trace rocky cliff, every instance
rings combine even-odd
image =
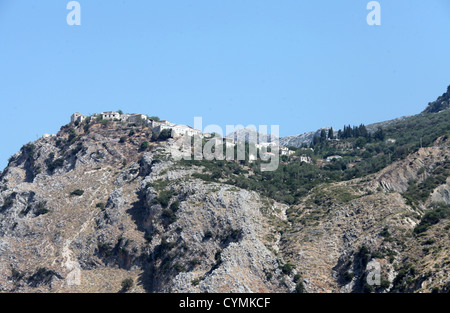
[[[347,181],[322,184],[311,190],[298,205],[288,205],[279,203],[256,192],[239,188],[221,179],[210,181],[200,179],[209,169],[201,164],[188,165],[173,160],[174,139],[156,141],[151,128],[121,123],[89,120],[77,125],[65,125],[56,136],[44,138],[24,146],[10,161],[0,178],[0,290],[11,292],[300,292],[424,292],[449,290],[449,219],[439,219],[417,233],[417,226],[422,224],[427,212],[443,212],[435,203],[449,204],[449,179],[442,181],[442,177],[448,177],[448,138],[441,137],[433,147],[423,148],[403,159],[393,163],[378,173]],[[412,189],[433,186],[426,201],[417,203],[406,196]],[[381,280],[376,286],[366,284],[371,268],[379,265]],[[428,178],[440,177],[430,185]]]
[[[277,254],[279,234],[272,225],[286,223],[286,206],[261,197],[256,193],[219,183],[208,183],[192,178],[191,174],[202,169],[186,169],[171,161],[167,148],[171,142],[156,142],[143,152],[140,144],[152,137],[151,129],[145,128],[134,130],[118,123],[103,125],[92,122],[90,127],[67,125],[54,137],[42,139],[27,145],[11,159],[1,178],[0,251],[0,289],[4,291],[97,292],[116,292],[122,290],[121,282],[129,277],[135,281],[134,292],[291,292],[296,285],[282,273],[283,257]]]

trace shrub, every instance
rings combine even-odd
[[[127,291],[131,289],[134,285],[134,282],[132,278],[127,278],[122,281],[121,286],[123,291]]]
[[[296,288],[295,289],[296,293],[306,293],[306,290],[304,286],[303,282],[300,282],[296,284]]]
[[[12,268],[11,271],[11,279],[16,282],[20,281],[25,275],[24,273],[20,271],[15,269],[16,268]]]
[[[35,214],[37,216],[43,215],[49,213],[47,212],[51,212],[45,207],[45,203],[43,202],[39,202],[36,209]]]
[[[34,144],[30,143],[21,148],[21,151],[26,154],[30,157],[33,158],[35,154],[36,146]]]
[[[354,274],[348,271],[346,271],[343,275],[342,277],[345,283],[348,283],[353,280],[354,276]]]
[[[201,278],[197,278],[197,279],[192,280],[191,284],[193,285],[191,286],[195,286],[199,285],[200,281],[201,283]]]
[[[6,198],[4,202],[0,209],[0,212],[2,212],[10,208],[13,204],[14,200],[10,198]]]
[[[74,196],[82,196],[84,194],[84,190],[76,189],[78,190],[75,190],[69,195]]]
[[[141,151],[145,151],[149,149],[150,147],[150,143],[147,141],[145,141],[141,143],[140,148]]]
[[[120,137],[119,143],[125,143],[127,139],[127,137],[125,136],[121,136],[123,137]]]
[[[68,137],[68,142],[67,142],[69,146],[73,144],[73,143],[79,139],[79,138],[76,133],[74,129],[71,129],[71,130]]]
[[[46,268],[39,268],[28,280],[31,285],[35,287],[45,284],[49,284],[54,276],[60,278],[58,274],[54,271]]]
[[[180,204],[178,200],[176,201],[175,201],[170,205],[170,209],[175,213],[179,210]]]
[[[177,218],[175,214],[172,210],[166,209],[162,211],[161,217],[166,221],[167,225],[169,225],[175,222],[176,222]]]
[[[182,265],[178,263],[176,263],[173,267],[175,271],[179,273],[181,272],[185,272],[187,271],[185,267]]]
[[[203,240],[207,240],[213,237],[213,233],[209,230],[205,232]]]
[[[163,208],[167,208],[171,198],[173,195],[173,191],[171,190],[164,190],[160,192],[158,197],[156,200],[156,202],[160,204]]]
[[[290,275],[294,269],[295,267],[296,266],[292,264],[288,262],[289,263],[285,263],[282,267],[281,269],[283,273],[283,274],[288,275]]]
[[[192,259],[189,263],[191,267],[194,267],[202,263],[201,262],[198,258],[193,258],[195,259]]]
[[[113,250],[109,244],[107,243],[98,242],[97,246],[99,254],[103,255],[107,257],[112,255]]]
[[[56,169],[63,167],[64,163],[65,160],[62,158],[60,158],[56,160],[47,159],[46,164],[47,164],[47,168],[50,173],[53,174]]]
[[[172,130],[170,129],[165,129],[163,130],[162,130],[158,137],[158,141],[165,141],[170,138],[172,138]]]
[[[438,223],[441,219],[448,218],[450,215],[450,205],[440,204],[435,204],[435,208],[430,211],[426,213],[425,213],[420,222],[414,229],[414,233],[419,234],[420,234],[428,230],[429,227]]]

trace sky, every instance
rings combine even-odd
[[[450,0],[380,0],[381,25],[367,25],[368,0],[315,1],[287,0],[79,0],[81,25],[67,25],[68,0],[0,0],[0,170],[6,166],[8,158],[28,142],[36,140],[45,133],[55,133],[70,120],[71,113],[78,112],[88,115],[111,110],[146,114],[193,127],[195,117],[203,117],[203,126],[217,124],[225,129],[226,125],[278,125],[281,136],[295,135],[327,126],[339,129],[346,125],[368,124],[419,113],[446,90],[450,82]]]

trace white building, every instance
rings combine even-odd
[[[396,143],[396,140],[391,138],[388,138],[386,141],[386,143],[394,143],[392,144]]]
[[[280,146],[279,149],[280,149],[280,153],[283,157],[283,155],[289,156],[295,154],[295,151],[293,151],[286,147],[282,146]]]
[[[142,122],[147,120],[149,118],[146,115],[142,114],[131,114],[127,116],[127,121],[131,123],[137,123]]]
[[[327,157],[327,162],[331,162],[333,160],[337,160],[342,159],[342,156],[329,156],[331,157]]]
[[[108,111],[107,112],[103,112],[101,113],[102,119],[112,119],[110,120],[116,119],[120,119],[121,117],[121,116],[118,112]]]
[[[305,155],[301,155],[299,161],[301,162],[308,163],[308,164],[312,163],[312,161],[310,157]]]
[[[80,113],[77,112],[75,113],[71,116],[71,123],[76,123],[76,122],[80,123],[84,121],[87,117],[84,115]]]
[[[201,135],[201,131],[188,126],[183,125],[179,125],[173,124],[167,121],[161,121],[157,127],[155,128],[155,132],[157,133],[161,133],[162,131],[166,129],[170,129],[172,132],[172,136],[175,137],[183,136],[187,136],[191,137],[195,135]]]

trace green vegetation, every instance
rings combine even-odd
[[[447,161],[442,164],[438,163],[432,173],[425,180],[418,184],[417,181],[411,181],[407,190],[403,195],[409,205],[417,205],[421,202],[425,202],[429,197],[432,191],[440,185],[445,184],[447,179],[450,175],[450,161]]]
[[[276,171],[270,172],[261,172],[261,159],[251,163],[248,160],[248,143],[246,147],[246,156],[244,161],[222,161],[218,160],[210,161],[205,160],[197,161],[181,161],[182,165],[203,167],[203,173],[193,173],[193,177],[209,182],[220,182],[236,186],[244,189],[256,191],[267,197],[290,205],[299,203],[313,188],[321,184],[347,180],[363,177],[377,172],[393,162],[404,158],[421,147],[425,147],[433,145],[436,139],[442,136],[450,135],[450,110],[438,114],[432,113],[422,114],[392,123],[370,134],[364,125],[356,126],[346,126],[338,133],[335,139],[333,131],[323,132],[316,138],[311,146],[314,150],[309,150],[304,147],[295,150],[294,156],[285,158]],[[427,198],[432,189],[443,182],[445,178],[449,176],[449,161],[435,168],[433,174],[420,184],[412,183],[408,191],[404,195],[411,204]],[[335,195],[330,199],[345,203],[357,197],[354,193],[348,190],[337,190],[331,192]],[[312,164],[298,162],[295,158],[304,154],[312,158]],[[323,160],[327,157],[337,155],[342,157],[329,162]]]
[[[15,198],[17,194],[18,193],[13,192],[4,200],[3,204],[0,208],[0,213],[2,213],[8,209],[11,208],[14,203]]]
[[[119,143],[125,143],[127,139],[127,137],[125,136],[121,136],[123,137],[120,137]]]
[[[212,238],[213,238],[213,233],[209,230],[207,230],[204,234],[203,240],[206,241]]]
[[[281,269],[283,273],[283,274],[287,275],[291,275],[294,269],[295,269],[295,265],[292,264],[288,262],[289,263],[285,263],[281,268]]]
[[[141,151],[145,151],[149,149],[151,146],[149,142],[147,141],[145,141],[141,143],[140,148]]]
[[[97,246],[98,252],[101,255],[107,257],[111,256],[113,252],[113,249],[110,244],[101,242],[98,242]]]
[[[431,226],[436,224],[441,220],[450,218],[450,205],[447,205],[443,203],[434,203],[433,206],[432,210],[429,211],[425,213],[420,222],[414,229],[414,233],[416,234],[420,234],[426,232]]]
[[[162,212],[161,217],[167,226],[174,223],[177,219],[176,215],[172,210],[168,209],[164,209]]]
[[[158,141],[165,141],[170,138],[172,138],[172,130],[170,129],[164,129],[164,131],[163,129],[157,138]]]
[[[171,190],[164,190],[160,192],[158,197],[154,200],[154,203],[160,204],[163,208],[167,208],[171,199],[174,194],[175,193]]]
[[[443,110],[449,109],[450,107],[450,86],[448,86],[447,91],[446,93],[445,93],[435,101],[431,103],[430,102],[428,106],[424,111],[424,113],[437,113]]]
[[[47,166],[47,169],[50,174],[53,174],[56,169],[63,167],[65,161],[63,158],[59,158],[55,160],[54,159],[55,156],[54,153],[50,153],[49,157],[47,158],[45,162]]]
[[[71,145],[78,140],[79,140],[79,136],[76,133],[75,129],[71,129],[69,133],[69,134],[68,138],[67,143],[69,146]]]
[[[41,285],[45,285],[49,284],[52,280],[54,276],[61,278],[55,271],[47,269],[48,268],[39,268],[34,274],[29,277],[28,281],[31,286],[36,287]]]
[[[33,158],[34,158],[36,149],[36,146],[34,144],[30,143],[26,145],[24,145],[21,149],[22,153],[27,155],[28,157]]]
[[[134,280],[131,278],[127,278],[125,279],[121,282],[122,291],[123,290],[125,292],[131,289],[132,287],[133,289],[134,284]]]
[[[46,207],[46,203],[44,202],[38,202],[38,204],[36,206],[35,213],[36,217],[39,216],[46,214],[50,212]]]
[[[403,266],[403,267],[399,269],[396,277],[394,278],[392,287],[391,292],[396,293],[403,293],[407,291],[408,287],[414,283],[414,277],[416,273],[416,271],[414,267],[409,263],[408,263]]]
[[[70,195],[73,196],[81,196],[85,193],[83,192],[85,191],[78,189],[74,190]]]
[[[75,156],[77,154],[81,151],[86,151],[87,149],[88,148],[84,147],[82,143],[78,143],[76,147],[71,150],[70,153],[71,156]]]

